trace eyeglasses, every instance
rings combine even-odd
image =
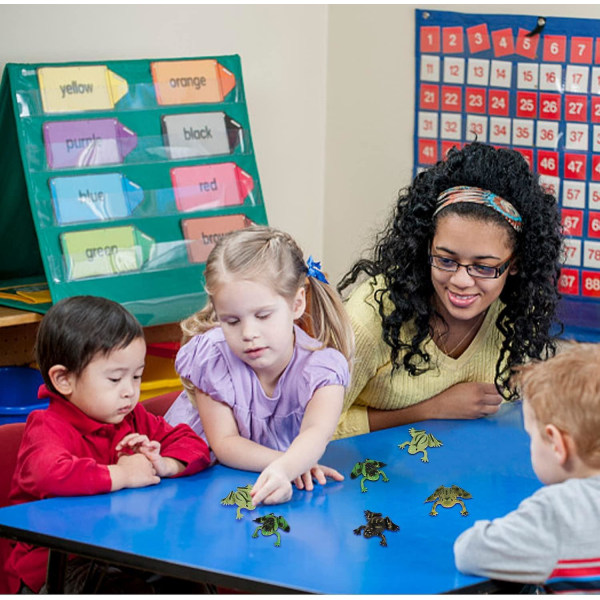
[[[497,267],[478,264],[462,264],[450,258],[437,255],[429,255],[429,264],[437,269],[448,272],[457,272],[460,267],[464,267],[469,275],[474,278],[495,279],[501,276],[508,268],[512,259],[512,255],[503,263]]]

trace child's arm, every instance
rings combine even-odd
[[[154,468],[156,474],[160,477],[172,477],[184,471],[186,465],[175,458],[167,457],[161,455],[161,445],[159,441],[149,439],[147,435],[143,435],[138,433],[130,433],[123,438],[117,445],[115,449],[120,453],[129,450],[134,453],[139,453],[146,457]]]
[[[312,489],[312,475],[315,475],[320,483],[325,483],[325,474],[342,481],[343,476],[331,468],[315,466],[323,454],[335,430],[343,406],[344,387],[340,385],[329,385],[316,390],[307,406],[299,433],[286,452],[279,456],[264,469],[254,485],[251,494],[255,505],[261,502],[270,504],[288,501],[292,492],[290,482],[296,480],[296,487]]]
[[[557,562],[560,545],[558,539],[558,522],[553,515],[552,496],[547,494],[547,488],[543,488],[532,496],[524,500],[516,510],[501,518],[478,521],[458,537],[454,544],[455,565],[459,571],[494,579],[535,584],[542,583],[547,579]]]
[[[126,488],[138,488],[158,484],[160,480],[154,467],[147,457],[141,454],[121,455],[115,465],[108,465],[111,481],[111,492]]]
[[[209,445],[217,458],[222,464],[234,468],[252,471],[261,471],[283,453],[266,447],[240,436],[236,421],[231,408],[225,404],[214,400],[209,396],[197,389],[195,394],[197,407]]]

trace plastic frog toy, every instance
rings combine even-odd
[[[367,458],[364,462],[357,462],[351,473],[351,478],[354,479],[362,475],[361,484],[361,492],[368,492],[364,484],[365,480],[373,481],[377,481],[381,476],[384,482],[390,481],[381,468],[387,465],[383,462]]]
[[[227,497],[221,500],[221,505],[237,505],[236,519],[241,519],[243,515],[241,513],[241,509],[253,510],[256,508],[252,503],[250,492],[252,489],[252,484],[249,484],[243,487],[238,486],[237,490],[230,492]]]
[[[464,503],[460,498],[468,499],[472,498],[471,494],[456,485],[452,485],[451,487],[446,487],[442,485],[436,489],[434,493],[424,501],[427,502],[435,502],[429,514],[435,517],[438,513],[435,509],[438,504],[446,508],[450,508],[457,504],[459,504],[462,508],[460,514],[466,516],[469,514]]]
[[[412,455],[420,452],[424,453],[420,460],[423,462],[429,462],[428,456],[426,448],[435,448],[444,445],[431,434],[427,434],[424,430],[417,430],[414,428],[410,428],[409,433],[411,437],[411,440],[398,445],[401,450],[408,445],[408,453]]]
[[[291,530],[289,525],[283,516],[276,516],[273,512],[265,516],[262,516],[253,520],[255,522],[260,523],[252,535],[253,538],[258,537],[259,530],[263,536],[269,536],[274,534],[277,536],[277,540],[274,545],[276,547],[280,547],[281,539],[278,529],[288,532]]]
[[[383,517],[381,513],[374,513],[365,509],[364,514],[367,520],[367,525],[363,525],[353,530],[356,535],[360,535],[362,530],[365,538],[370,538],[376,536],[381,537],[380,546],[387,546],[387,542],[383,532],[387,530],[394,532],[400,530],[399,526],[392,522],[389,517]]]

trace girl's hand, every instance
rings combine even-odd
[[[313,478],[316,479],[319,484],[325,485],[327,481],[327,476],[337,481],[342,481],[345,477],[335,469],[322,465],[317,464],[308,471],[295,479],[294,483],[297,489],[304,489],[307,491],[311,491],[314,489]]]
[[[441,419],[475,419],[494,414],[498,411],[503,398],[498,392],[494,384],[478,382],[465,382],[456,384],[431,399],[432,418]]]
[[[292,493],[292,487],[288,477],[284,470],[277,465],[275,461],[264,469],[254,484],[250,494],[254,505],[256,506],[261,503],[268,504],[274,504],[286,502],[291,499]]]

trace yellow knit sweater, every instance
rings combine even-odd
[[[391,349],[382,338],[382,327],[374,292],[381,283],[379,277],[376,283],[371,279],[360,285],[351,295],[346,304],[356,339],[356,348],[351,384],[346,392],[343,411],[334,438],[340,438],[369,432],[367,407],[386,410],[400,409],[416,404],[434,396],[455,384],[463,382],[494,382],[498,357],[503,337],[494,325],[502,305],[498,299],[491,305],[477,335],[464,353],[456,359],[446,356],[429,337],[424,346],[431,358],[432,369],[420,375],[412,377],[405,369],[397,370],[391,378]],[[403,327],[403,337],[412,338],[414,329],[408,324]]]

